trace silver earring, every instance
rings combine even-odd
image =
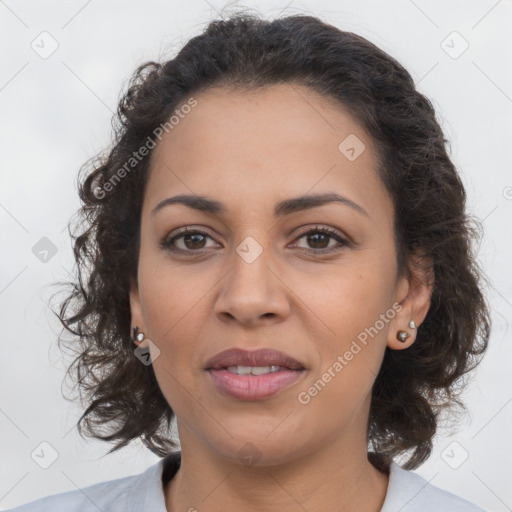
[[[415,324],[414,320],[411,320],[409,323],[409,327],[412,329],[416,328],[416,324]]]
[[[143,332],[138,332],[139,328],[136,325],[133,329],[133,341],[136,342],[142,342],[145,338],[145,336]]]

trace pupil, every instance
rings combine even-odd
[[[323,241],[325,242],[326,241],[327,237],[327,235],[322,233],[319,233],[311,235],[308,237],[308,241],[310,244],[311,246],[311,240],[313,240],[313,244],[312,245],[316,248],[325,248],[325,243],[323,245],[320,240],[320,247],[315,246],[315,244],[317,242],[318,242],[318,237],[323,237]],[[315,243],[315,241],[314,239],[316,239],[316,241]]]
[[[199,241],[197,240],[205,237],[202,236],[204,235],[198,234],[194,234],[192,235],[185,235],[184,240],[187,247],[190,248],[187,242],[191,240],[192,238],[193,242],[192,243],[194,244]],[[199,248],[195,246],[191,248]]]

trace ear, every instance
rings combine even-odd
[[[395,301],[401,305],[401,309],[397,311],[395,316],[390,323],[390,328],[388,332],[387,345],[390,349],[399,350],[410,347],[416,341],[418,328],[424,320],[427,314],[431,304],[431,299],[434,282],[434,275],[431,258],[414,255],[409,262],[409,273],[400,277],[396,288]],[[403,342],[396,338],[398,331],[405,331],[408,335]],[[415,327],[410,327],[411,320],[415,323]]]
[[[134,327],[138,327],[138,332],[144,333],[147,339],[147,334],[145,331],[144,316],[143,318],[142,307],[138,287],[137,281],[132,278],[131,280],[129,296],[131,316],[131,328],[130,333],[133,337],[133,331]],[[135,344],[141,347],[146,347],[149,345],[146,338],[143,342],[134,341]]]

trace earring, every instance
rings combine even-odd
[[[140,332],[138,332],[139,330],[138,326],[134,326],[136,327],[133,327],[133,342],[137,344],[141,342],[145,339],[145,337],[144,333]]]
[[[406,340],[410,335],[406,331],[400,330],[397,333],[396,338],[402,343],[406,341]]]
[[[411,320],[409,323],[409,327],[412,329],[416,328],[416,324],[415,324],[414,320]]]

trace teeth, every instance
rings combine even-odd
[[[246,366],[237,366],[236,369],[236,373],[238,373],[240,375],[248,375],[251,373],[251,369],[253,368]]]
[[[251,370],[251,374],[254,375],[263,375],[271,372],[270,367],[266,366],[267,367],[253,367]]]
[[[261,366],[257,367],[245,366],[231,366],[226,369],[230,372],[240,375],[256,375],[254,376],[264,375],[269,373],[273,373],[279,371],[280,367],[278,366]]]

